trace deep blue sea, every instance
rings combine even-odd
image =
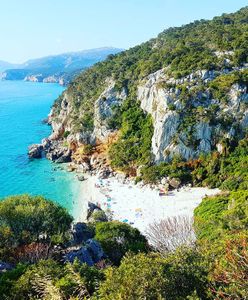
[[[51,128],[47,125],[42,123],[42,120],[47,117],[51,106],[53,102],[62,92],[63,88],[57,84],[35,83],[19,81],[0,81],[0,199],[10,195],[28,193],[34,195],[42,195],[61,204],[71,212],[73,211],[73,203],[78,194],[78,189],[72,174],[60,169],[60,166],[53,163],[46,159],[34,160],[30,160],[27,155],[27,151],[29,144],[38,143],[50,134]]]

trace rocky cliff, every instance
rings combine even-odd
[[[150,75],[138,86],[137,97],[141,104],[142,109],[153,116],[154,132],[152,140],[152,151],[156,161],[161,161],[170,159],[175,155],[179,155],[187,160],[191,158],[196,158],[202,153],[208,153],[213,150],[221,149],[220,144],[226,138],[241,137],[247,127],[248,100],[247,87],[248,86],[236,83],[230,86],[227,93],[228,101],[224,103],[219,99],[214,98],[209,89],[210,83],[219,76],[225,75],[233,71],[227,70],[217,72],[206,70],[199,70],[180,79],[170,78],[166,75],[166,70],[160,70]],[[181,98],[183,84],[189,95],[192,95],[190,109],[184,101],[184,98]],[[188,109],[189,110],[191,121],[185,122]],[[248,65],[238,69],[239,72],[245,71]],[[231,123],[225,126],[225,120],[231,118]],[[194,93],[198,86],[201,81],[201,90]],[[165,89],[163,85],[168,87]]]
[[[138,146],[142,147],[142,143],[149,143],[140,132],[145,126],[136,115],[140,114],[132,103],[136,103],[143,111],[143,120],[151,116],[153,125],[150,152],[150,163],[158,163],[162,161],[170,161],[173,157],[178,156],[185,160],[194,159],[205,153],[213,151],[223,152],[227,144],[242,138],[247,130],[248,120],[248,96],[247,92],[248,82],[247,40],[244,35],[248,28],[248,9],[245,8],[236,13],[215,18],[210,21],[200,21],[178,28],[171,28],[161,34],[155,39],[129,50],[111,57],[107,61],[98,64],[83,73],[75,80],[55,103],[49,116],[49,122],[52,126],[52,133],[48,140],[65,145],[65,149],[70,149],[72,155],[81,147],[89,144],[93,147],[110,143],[109,139],[115,136],[123,153],[129,153],[124,163],[137,167],[140,163],[136,153],[132,152],[132,147]],[[132,126],[130,127],[129,116],[132,116]],[[222,35],[224,29],[228,39]],[[128,144],[128,149],[123,147]]]

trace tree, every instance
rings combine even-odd
[[[126,252],[131,251],[135,253],[141,251],[143,252],[147,250],[147,243],[146,238],[137,230],[139,229],[134,228],[127,224],[115,221],[110,222],[96,223],[96,232],[95,239],[99,241],[102,245],[103,249],[110,259],[114,264],[119,264],[121,259],[125,254]]]
[[[20,196],[12,196],[7,198],[0,202],[0,252],[4,252],[21,246],[30,244],[34,242],[42,242],[47,243],[56,242],[63,242],[70,227],[72,220],[72,218],[65,209],[55,203],[40,196],[18,195]]]

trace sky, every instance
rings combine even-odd
[[[36,58],[48,55],[107,46],[127,49],[157,36],[160,32],[169,27],[182,25],[198,19],[210,19],[219,14],[234,12],[248,4],[248,0],[129,0],[0,0],[0,59],[14,63],[20,63],[32,58]]]

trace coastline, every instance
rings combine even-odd
[[[84,174],[85,180],[81,182],[79,195],[74,208],[74,217],[76,222],[81,222],[86,221],[88,202],[91,202],[97,205],[115,220],[127,223],[139,229],[144,234],[151,223],[173,216],[184,215],[192,218],[194,209],[201,203],[202,199],[206,196],[215,195],[221,191],[218,189],[211,189],[203,187],[195,187],[193,188],[184,186],[178,190],[174,190],[170,192],[165,196],[159,196],[159,189],[146,186],[142,187],[131,182],[127,183],[123,183],[115,177],[110,177],[106,179],[100,179],[95,175],[90,175]]]

